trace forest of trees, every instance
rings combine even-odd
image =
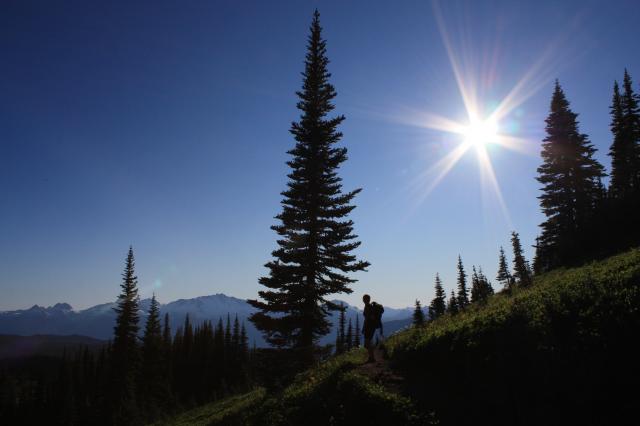
[[[571,110],[570,105],[560,84],[556,82],[546,123],[546,137],[543,141],[542,150],[543,163],[538,169],[538,181],[543,185],[540,200],[541,208],[547,219],[541,224],[542,233],[537,240],[533,270],[538,273],[564,266],[574,266],[640,245],[640,223],[637,219],[640,203],[640,98],[634,91],[630,74],[625,70],[623,78],[623,89],[621,93],[618,83],[614,82],[611,108],[611,128],[613,139],[609,152],[611,159],[610,183],[607,189],[601,180],[605,176],[604,167],[593,157],[596,151],[586,135],[580,132],[576,114]]]
[[[546,219],[541,225],[541,234],[536,240],[533,266],[525,259],[523,247],[518,233],[512,232],[513,265],[510,270],[503,247],[499,251],[497,282],[508,292],[517,286],[530,286],[534,273],[543,273],[555,268],[575,266],[640,245],[640,221],[638,217],[640,210],[640,96],[634,92],[631,77],[625,69],[623,80],[623,91],[614,81],[611,111],[611,127],[613,138],[609,153],[612,159],[609,188],[601,182],[605,175],[604,168],[594,157],[596,151],[585,134],[580,133],[576,113],[572,112],[561,85],[556,81],[546,124],[547,135],[542,144],[543,164],[539,167],[537,180],[543,184],[540,205]],[[471,303],[482,302],[495,291],[480,268],[472,267],[471,292],[468,288],[466,274],[460,255],[457,266],[457,288],[447,301],[439,275],[436,275],[435,296],[428,308],[428,319],[434,319],[446,313],[456,314]],[[421,302],[417,299],[413,325],[421,325],[424,321],[417,312]]]
[[[347,159],[347,149],[336,145],[343,137],[338,128],[345,116],[330,117],[336,92],[330,81],[326,44],[321,35],[319,14],[316,10],[310,29],[301,90],[297,92],[300,117],[289,129],[296,142],[290,152],[288,180],[274,230],[278,235],[277,246],[266,266],[269,274],[258,281],[264,288],[250,304],[258,310],[249,318],[276,350],[260,354],[248,347],[245,325],[236,318],[222,318],[216,323],[192,324],[188,314],[175,334],[169,327],[169,317],[161,318],[155,295],[145,323],[141,325],[133,249],[129,248],[116,310],[117,314],[113,341],[96,353],[86,349],[68,354],[54,367],[0,373],[0,409],[5,423],[100,424],[144,424],[189,406],[211,401],[253,386],[257,370],[265,370],[282,380],[319,359],[317,343],[333,326],[328,315],[333,311],[340,311],[335,351],[336,355],[360,346],[360,322],[345,318],[345,308],[327,299],[332,295],[352,292],[353,273],[365,271],[369,264],[352,254],[360,245],[348,216],[355,207],[353,201],[360,189],[344,193],[338,169]],[[547,119],[537,180],[542,185],[539,200],[545,218],[535,245],[535,256],[530,266],[518,233],[511,232],[512,262],[500,246],[496,279],[505,293],[533,285],[533,276],[560,267],[574,266],[640,245],[640,97],[634,91],[630,74],[625,69],[622,86],[614,82],[611,109],[611,168],[609,186],[604,185],[605,169],[595,158],[596,149],[578,127],[578,121],[560,84],[555,83]],[[480,267],[466,268],[458,255],[456,283],[448,298],[438,273],[435,277],[435,296],[427,306],[416,300],[413,321],[417,327],[444,315],[457,315],[473,304],[483,304],[496,291]],[[280,363],[270,361],[272,354]]]
[[[452,290],[450,298],[447,300],[440,276],[436,274],[434,287],[435,295],[427,309],[427,315],[424,314],[420,301],[416,300],[413,318],[413,326],[421,326],[428,320],[434,320],[446,313],[454,315],[465,309],[471,304],[482,304],[494,293],[494,289],[490,281],[483,272],[481,267],[472,266],[471,287],[469,291],[467,284],[468,275],[465,271],[461,256],[458,256],[457,269],[457,292]],[[513,267],[509,268],[504,249],[500,247],[499,258],[499,266],[496,280],[503,286],[502,291],[508,292],[518,286],[530,286],[532,278],[532,272],[528,262],[525,258],[519,236],[516,232],[512,232],[511,238],[513,253]]]
[[[236,318],[219,319],[216,325],[208,321],[198,325],[192,324],[187,314],[182,326],[173,333],[170,329],[168,314],[160,319],[159,306],[154,295],[142,334],[139,332],[140,322],[133,250],[129,248],[116,310],[117,316],[113,340],[97,352],[85,348],[72,353],[65,354],[61,360],[31,360],[31,365],[24,369],[14,369],[0,372],[0,415],[4,424],[119,425],[145,424],[189,407],[211,401],[250,388],[253,376],[252,365],[255,350],[249,348],[245,325]]]

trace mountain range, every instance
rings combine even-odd
[[[79,335],[108,341],[112,336],[116,317],[114,309],[116,302],[100,304],[86,309],[76,311],[68,303],[60,303],[47,307],[35,305],[27,309],[0,312],[0,334],[7,334],[24,336],[37,335]],[[171,327],[174,332],[184,322],[185,316],[189,313],[190,321],[196,325],[208,319],[216,323],[221,317],[225,322],[228,315],[233,320],[237,314],[239,320],[245,323],[250,343],[262,348],[265,343],[260,333],[247,318],[255,309],[244,300],[222,294],[215,294],[188,299],[181,299],[160,305],[161,314],[169,313]],[[385,334],[390,334],[410,324],[413,308],[395,308],[385,307],[383,318]],[[344,302],[335,301],[346,306],[346,316],[355,326],[356,316],[361,315],[361,310]],[[140,303],[140,311],[141,325],[144,325],[151,299],[142,299]],[[338,327],[334,326],[332,332],[321,340],[321,343],[334,343]],[[331,319],[336,325],[338,314],[334,313]]]

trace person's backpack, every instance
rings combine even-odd
[[[384,312],[384,310],[383,306],[375,302],[372,302],[371,304],[373,324],[374,325],[374,329],[380,328],[382,331],[382,316]]]

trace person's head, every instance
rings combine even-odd
[[[368,294],[364,294],[362,299],[365,304],[369,304],[371,299],[369,295]]]

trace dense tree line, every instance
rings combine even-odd
[[[544,272],[557,267],[578,265],[590,260],[604,257],[640,244],[640,223],[637,219],[640,203],[640,97],[634,90],[630,74],[625,69],[621,91],[619,84],[614,81],[611,111],[612,142],[608,153],[611,158],[610,182],[607,189],[602,182],[604,168],[594,157],[596,150],[589,141],[587,136],[579,131],[577,114],[573,112],[560,84],[556,82],[546,123],[546,132],[542,152],[543,163],[538,169],[538,180],[543,186],[540,198],[541,208],[547,219],[541,224],[541,233],[536,243],[536,252],[533,268],[536,273]]]
[[[416,300],[412,323],[416,326],[424,324],[426,320],[434,320],[445,314],[455,315],[472,304],[484,304],[490,296],[494,294],[494,289],[489,279],[483,272],[481,267],[472,266],[471,283],[471,290],[468,289],[467,280],[468,276],[464,268],[461,256],[458,256],[457,269],[457,291],[452,290],[448,300],[438,273],[435,278],[435,295],[428,307],[428,316],[424,315],[420,301]],[[531,285],[533,272],[524,254],[518,233],[512,232],[511,239],[513,254],[512,268],[509,268],[504,249],[501,246],[499,252],[498,271],[496,279],[503,287],[502,291],[508,293],[516,287],[525,287]]]
[[[0,416],[5,424],[86,424],[127,425],[144,424],[189,407],[245,390],[251,386],[254,350],[250,350],[244,323],[228,315],[225,322],[222,318],[214,325],[209,320],[194,326],[188,316],[174,334],[170,329],[168,313],[161,321],[158,302],[153,296],[143,332],[139,334],[140,322],[133,250],[129,249],[120,293],[116,309],[117,317],[113,340],[97,352],[86,348],[64,355],[61,360],[35,360],[23,369],[13,369],[0,372]]]

